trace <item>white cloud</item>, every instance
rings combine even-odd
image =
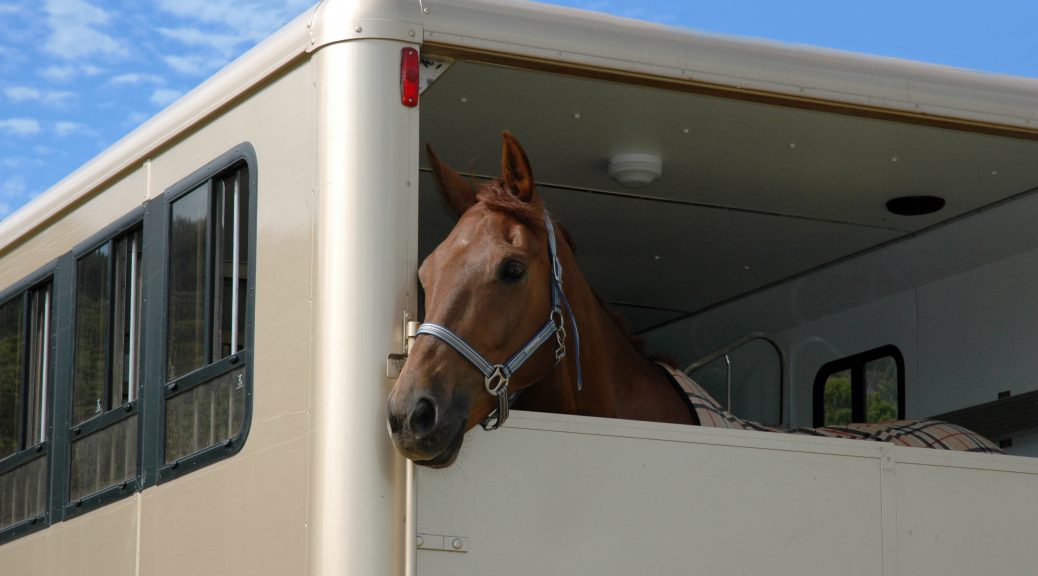
[[[23,178],[19,176],[14,176],[6,179],[0,184],[0,218],[4,218],[11,214],[13,210],[12,201],[19,205],[23,204],[26,198],[27,187]]]
[[[27,136],[37,134],[41,132],[41,128],[37,120],[30,118],[10,118],[0,120],[0,133],[18,136]]]
[[[150,117],[148,114],[141,112],[132,112],[128,114],[126,123],[131,126],[137,126],[141,124]]]
[[[109,13],[83,0],[46,0],[45,9],[48,15],[47,22],[51,29],[50,37],[44,42],[44,50],[61,58],[72,60],[98,55],[106,55],[113,56],[122,54],[125,50],[119,42],[97,28],[109,23],[111,17]]]
[[[98,133],[94,129],[87,125],[82,123],[70,121],[57,121],[54,125],[54,132],[57,136],[62,137],[74,136],[78,135],[83,136],[94,136]]]
[[[70,65],[60,66],[51,64],[38,73],[45,78],[54,81],[62,81],[67,80],[74,76],[77,72],[77,67]]]
[[[116,85],[136,85],[151,84],[160,85],[165,83],[165,79],[160,76],[155,74],[137,73],[124,73],[111,78],[110,83]]]
[[[104,70],[94,65],[89,64],[79,65],[54,65],[52,64],[39,71],[38,75],[48,80],[55,82],[62,82],[67,81],[81,75],[89,77],[93,77],[101,74]]]
[[[217,70],[227,63],[227,59],[213,58],[203,55],[195,54],[182,56],[172,55],[163,57],[163,61],[169,66],[179,73],[187,75],[206,75]]]
[[[297,15],[312,4],[312,0],[258,0],[246,4],[236,0],[159,0],[159,7],[166,11],[181,17],[205,23],[218,25],[241,41],[257,41],[265,37]]]
[[[157,106],[163,107],[171,103],[181,96],[182,92],[175,90],[161,88],[163,89],[156,89],[152,94],[150,101]]]
[[[224,56],[232,54],[238,44],[242,43],[244,39],[225,34],[216,34],[195,28],[159,28],[159,32],[164,36],[178,41],[189,46],[209,48]]]
[[[42,91],[35,88],[24,86],[13,86],[5,89],[4,93],[8,100],[17,103],[32,101],[55,107],[64,107],[70,104],[71,100],[75,99],[76,93],[68,91],[54,91],[48,90]]]
[[[22,86],[8,87],[4,91],[6,98],[15,102],[22,102],[28,100],[35,100],[40,98],[41,94],[39,91],[33,88]]]

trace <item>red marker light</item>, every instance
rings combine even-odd
[[[419,70],[420,62],[418,50],[408,47],[402,49],[401,66],[401,101],[404,106],[409,107],[414,107],[418,105],[420,76]]]

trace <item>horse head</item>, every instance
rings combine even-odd
[[[465,432],[497,410],[495,428],[507,414],[508,397],[550,375],[564,348],[561,283],[553,281],[556,238],[536,189],[527,156],[516,139],[507,131],[503,135],[501,177],[476,187],[439,159],[429,147],[429,157],[442,194],[460,219],[447,237],[425,260],[419,268],[419,279],[425,291],[425,321],[388,400],[388,427],[398,451],[419,464],[435,467],[450,466],[459,452]]]

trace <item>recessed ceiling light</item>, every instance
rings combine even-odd
[[[905,216],[916,216],[934,213],[942,209],[946,203],[945,199],[937,196],[927,195],[917,195],[913,196],[903,196],[889,200],[886,204],[887,210],[893,214]]]
[[[611,178],[625,187],[637,188],[648,185],[660,176],[662,172],[662,161],[660,157],[653,154],[638,153],[616,155],[608,159],[607,164],[608,173]]]

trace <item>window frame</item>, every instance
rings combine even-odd
[[[68,262],[62,265],[68,277],[68,287],[62,297],[67,298],[65,328],[68,352],[62,356],[67,368],[61,373],[63,385],[59,387],[65,397],[58,408],[63,425],[63,469],[60,480],[54,484],[60,491],[53,499],[56,507],[61,507],[61,519],[70,519],[131,495],[142,489],[144,475],[142,454],[145,438],[142,423],[142,407],[147,391],[145,384],[145,367],[149,361],[144,347],[149,333],[146,310],[142,303],[138,329],[141,344],[137,362],[136,399],[118,407],[114,407],[81,422],[75,422],[73,414],[75,391],[76,326],[78,286],[78,263],[81,258],[138,227],[143,250],[140,265],[141,281],[140,299],[149,293],[149,265],[144,252],[150,232],[145,221],[150,202],[146,203],[124,215],[75,247],[67,256]],[[137,415],[137,473],[131,478],[76,499],[71,499],[72,445],[121,422]],[[111,341],[106,343],[105,363],[110,365]],[[106,366],[106,379],[110,374],[110,366]],[[106,381],[106,392],[111,383]]]
[[[851,423],[865,423],[867,414],[867,384],[865,380],[865,368],[868,363],[888,357],[894,358],[897,372],[897,419],[905,418],[905,364],[903,355],[895,345],[889,344],[826,363],[816,373],[813,391],[813,427],[825,427],[824,398],[826,382],[830,376],[843,371],[849,371],[851,375]]]
[[[44,491],[42,513],[0,528],[0,545],[232,456],[241,450],[251,429],[253,391],[257,253],[258,162],[253,146],[244,141],[165,190],[163,195],[146,201],[29,275],[0,290],[0,304],[18,299],[28,314],[31,291],[46,285],[50,292],[45,387],[41,392],[43,438],[37,444],[21,448],[27,441],[22,415],[16,417],[15,439],[18,450],[0,459],[0,475],[42,458],[46,468],[40,479]],[[167,382],[167,317],[170,281],[170,223],[172,203],[202,185],[209,186],[207,227],[214,216],[212,182],[240,168],[247,170],[247,178],[240,177],[235,186],[249,204],[238,213],[237,246],[234,258],[245,265],[229,277],[245,283],[237,299],[244,295],[244,304],[232,314],[230,322],[240,319],[231,338],[231,346],[242,342],[243,348]],[[117,406],[112,396],[117,386],[113,372],[115,300],[106,302],[109,326],[105,329],[104,379],[105,411],[74,423],[76,333],[79,260],[109,242],[114,247],[123,236],[139,229],[140,316],[137,331],[139,341],[133,399]],[[236,436],[169,463],[164,462],[167,399],[212,382],[224,386],[215,379],[240,370],[243,385],[241,427]],[[74,500],[71,496],[73,441],[80,441],[127,420],[136,414],[137,475]],[[23,327],[26,340],[22,361],[24,368],[16,389],[19,398],[25,395],[30,377],[29,366],[31,318],[26,317]],[[214,319],[208,295],[219,273],[206,262],[207,318]],[[110,249],[106,266],[109,290],[117,255]],[[211,258],[220,241],[211,241],[207,230],[206,259]],[[207,330],[222,330],[224,319],[207,323]],[[238,425],[237,414],[228,421]],[[214,348],[212,358],[223,354]]]
[[[151,222],[160,239],[152,249],[150,262],[161,270],[161,286],[152,286],[145,315],[155,321],[145,354],[154,360],[146,371],[146,379],[154,392],[148,399],[150,446],[145,447],[145,469],[157,471],[145,478],[145,487],[165,482],[237,454],[244,445],[251,427],[252,413],[255,306],[258,177],[257,159],[253,146],[246,142],[231,149],[167,189],[158,203],[159,207],[151,213]],[[170,275],[171,217],[173,203],[202,186],[206,187],[208,202],[212,205],[213,179],[244,165],[247,171],[247,188],[240,193],[248,194],[247,213],[241,215],[248,224],[245,241],[247,268],[245,293],[244,346],[240,351],[208,363],[171,380],[167,379],[168,347],[168,307],[170,295]],[[164,461],[166,438],[166,407],[169,399],[203,385],[237,369],[244,369],[244,410],[241,430],[236,436],[168,463]],[[212,278],[205,279],[207,318],[209,313]],[[210,273],[211,246],[206,245],[206,274]],[[207,221],[207,240],[211,235],[211,221]],[[143,258],[150,258],[147,250]]]
[[[55,395],[58,366],[61,356],[57,345],[60,320],[57,309],[58,260],[54,260],[0,292],[0,306],[19,299],[24,310],[28,315],[29,309],[28,293],[50,284],[49,323],[46,345],[48,354],[43,396],[44,437],[32,445],[27,445],[26,434],[22,424],[16,432],[18,450],[0,459],[0,477],[39,459],[45,459],[44,504],[42,513],[6,526],[0,526],[0,545],[47,527],[56,521],[53,508],[55,469],[54,455],[55,433]],[[18,393],[24,395],[28,386],[28,374],[24,373],[30,352],[27,345],[23,353],[23,372]],[[29,335],[28,323],[22,335]]]

